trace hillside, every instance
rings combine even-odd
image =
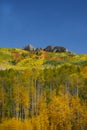
[[[78,54],[72,53],[68,51],[54,52],[55,48],[50,48],[53,50],[51,51],[50,52],[49,48],[43,49],[35,49],[31,51],[23,49],[15,48],[0,48],[0,130],[56,130],[86,130],[87,128],[87,54]]]
[[[8,69],[12,68],[13,69],[25,69],[30,67],[47,68],[52,67],[57,66],[55,67],[65,64],[71,64],[79,66],[83,66],[87,65],[87,55],[85,54],[77,54],[66,52],[47,52],[42,50],[38,52],[32,51],[27,51],[22,49],[14,48],[1,48],[0,51],[0,69],[5,70],[3,69]]]

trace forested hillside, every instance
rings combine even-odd
[[[87,130],[87,54],[78,54],[67,52],[48,52],[44,50],[34,51],[27,51],[22,49],[14,48],[0,48],[0,130],[56,130]]]

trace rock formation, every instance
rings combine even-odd
[[[44,50],[48,52],[67,52],[67,49],[65,47],[59,46],[47,46]]]
[[[35,51],[36,47],[35,49],[31,44],[26,46],[25,45],[24,50],[31,51]]]
[[[68,51],[65,47],[59,46],[50,46],[50,45],[45,48],[41,49],[43,48],[36,48],[31,45],[28,45],[24,47],[24,50],[30,51],[34,51],[38,52],[42,50],[46,51],[47,52],[68,52]]]

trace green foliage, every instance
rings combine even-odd
[[[74,62],[72,63],[76,65],[87,66],[87,60],[83,60],[85,61],[80,61]]]
[[[78,66],[81,65],[81,66],[84,65],[86,66],[87,64],[87,56],[86,54],[82,55],[73,54],[66,52],[68,53],[56,53],[48,52],[40,51],[39,53],[33,52],[35,51],[29,52],[22,49],[14,48],[0,48],[0,59],[1,65],[0,63],[0,68],[5,69],[9,68],[18,69],[23,69],[23,70],[27,68],[28,67],[35,67],[39,66],[39,68],[42,68],[43,65],[43,68],[56,66],[60,66],[60,65],[68,63],[70,64],[74,64]]]
[[[65,63],[65,61],[61,61],[51,60],[46,60],[44,63],[44,65],[51,65],[55,66],[60,65]]]

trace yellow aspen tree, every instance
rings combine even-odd
[[[21,85],[20,96],[20,100],[21,100],[20,104],[22,105],[20,109],[22,109],[21,113],[21,118],[27,119],[29,114],[30,101],[29,97],[29,93],[26,87],[22,86]],[[22,115],[24,115],[24,117],[22,117]],[[22,111],[23,111],[23,112],[22,113]],[[24,113],[25,114],[23,114],[23,113]]]
[[[14,85],[13,92],[13,97],[15,106],[15,110],[16,116],[15,114],[16,118],[19,118],[19,108],[20,110],[19,105],[21,101],[20,98],[20,87],[17,83],[15,87]]]
[[[76,97],[72,97],[71,102],[71,110],[73,114],[72,118],[72,122],[73,128],[77,130],[80,129],[82,130],[86,128],[85,127],[87,124],[87,104],[85,104],[84,100],[82,104],[80,98]]]
[[[49,112],[48,110],[49,114],[50,124],[50,129],[53,130],[64,130],[65,129],[70,130],[71,128],[71,121],[70,123],[71,111],[69,105],[69,98],[67,94],[63,95],[65,94],[60,93],[59,97],[58,95],[57,97],[54,91],[53,94],[51,102],[49,104],[49,108],[48,106],[49,110],[48,108]]]
[[[48,113],[48,108],[47,107],[45,94],[40,97],[39,111],[38,119],[39,123],[39,128],[42,130],[48,130],[49,126]],[[37,121],[37,123],[38,123],[38,122]]]

